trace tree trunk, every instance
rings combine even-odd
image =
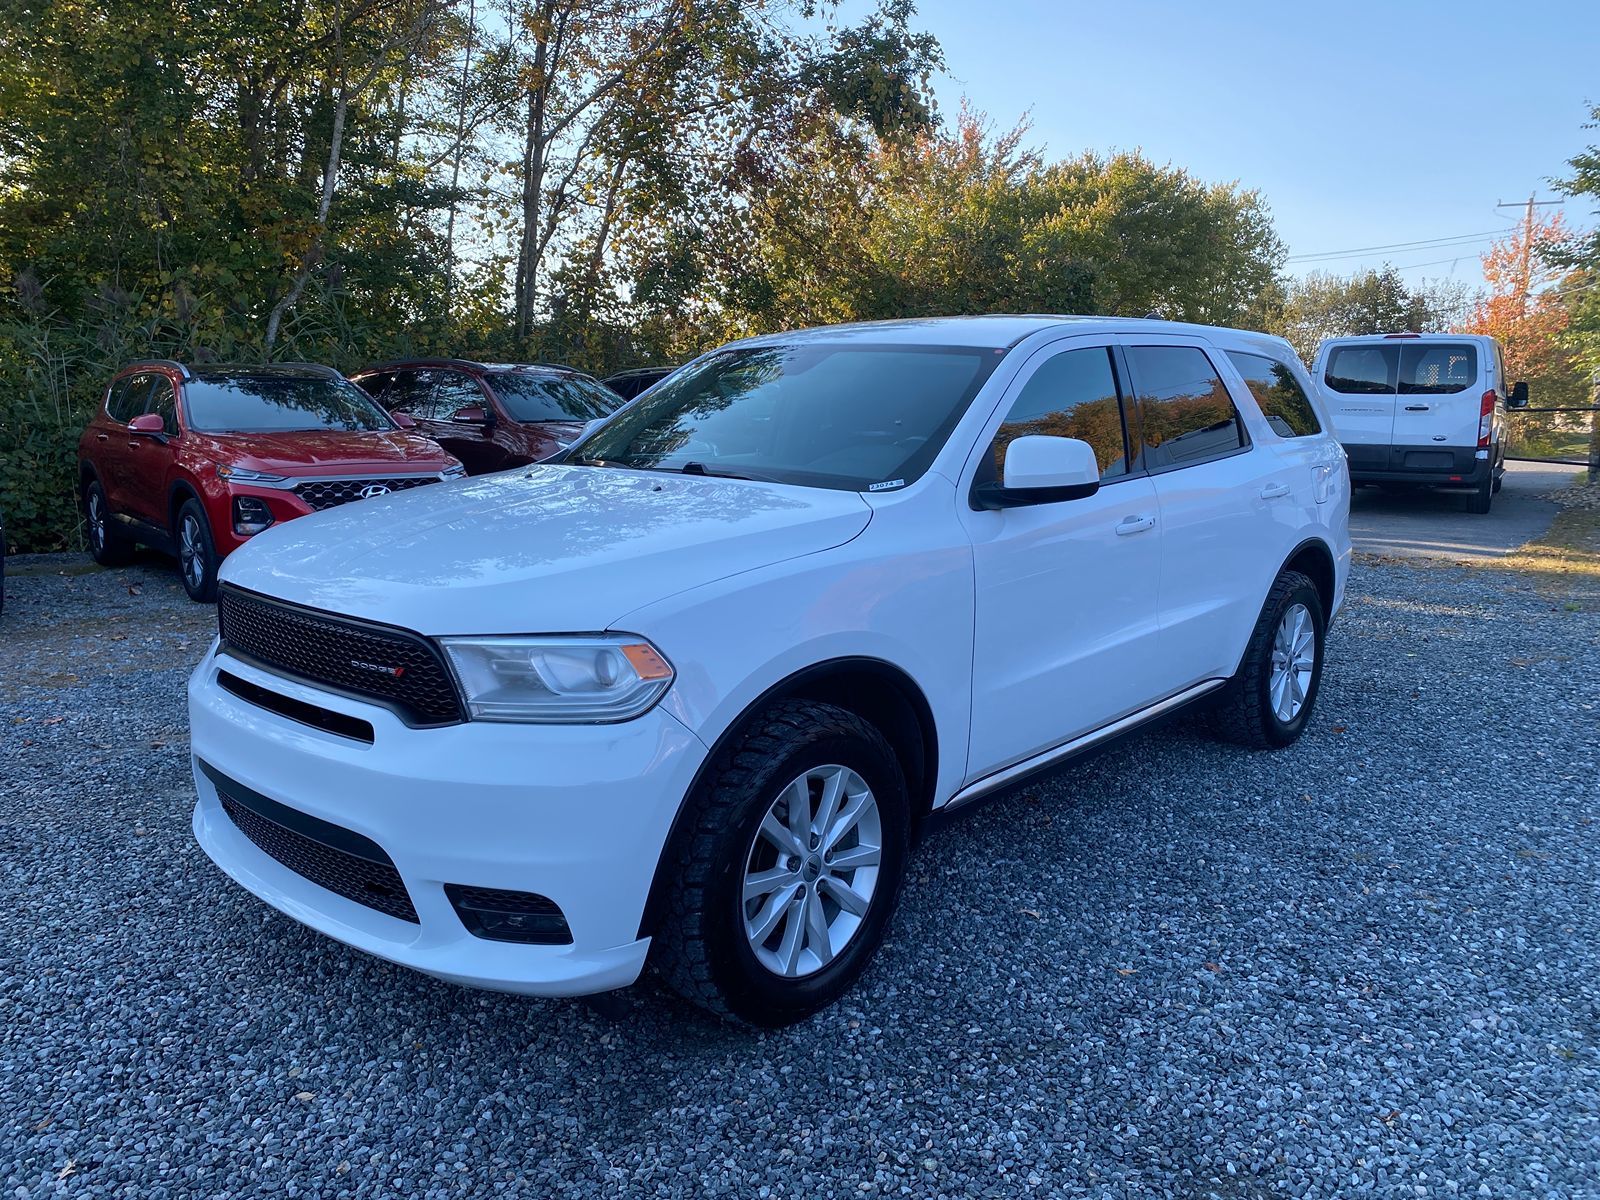
[[[537,295],[540,242],[540,211],[548,145],[545,129],[549,84],[546,72],[549,65],[549,23],[547,15],[552,5],[542,5],[534,61],[535,79],[529,93],[528,112],[523,164],[522,219],[515,304],[515,337],[519,343],[526,342],[531,332]]]
[[[444,289],[444,306],[447,328],[454,328],[453,313],[454,281],[456,266],[454,235],[458,208],[457,197],[464,150],[468,84],[476,30],[476,0],[469,0],[467,29],[458,105],[446,231],[446,255]]]

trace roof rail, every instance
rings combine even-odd
[[[259,364],[263,367],[270,368],[285,368],[311,371],[332,378],[343,379],[344,375],[336,369],[325,364],[295,361]]]
[[[488,365],[481,361],[450,357],[423,356],[388,360],[362,367],[360,371],[391,370],[403,367],[462,367],[479,370]]]
[[[133,361],[120,368],[119,373],[131,370],[154,368],[159,368],[174,371],[186,380],[191,379],[192,375],[189,367],[175,360],[160,358],[149,358]]]

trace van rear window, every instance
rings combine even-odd
[[[1395,345],[1369,345],[1338,346],[1331,351],[1325,370],[1325,380],[1328,387],[1337,392],[1349,394],[1394,394],[1399,361],[1399,347]]]
[[[1479,376],[1477,349],[1472,343],[1427,343],[1404,346],[1399,359],[1399,394],[1447,394],[1466,390],[1476,382]]]

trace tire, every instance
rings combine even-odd
[[[1492,492],[1495,495],[1499,495],[1503,487],[1504,479],[1504,467],[1502,463],[1500,469],[1493,475]]]
[[[178,554],[180,579],[188,596],[196,602],[207,603],[215,601],[217,592],[217,573],[219,562],[205,512],[197,500],[189,499],[180,507],[173,535]]]
[[[904,876],[910,822],[907,789],[898,761],[881,732],[851,712],[828,704],[788,701],[770,708],[718,759],[688,803],[688,829],[675,860],[663,866],[673,871],[668,904],[654,942],[655,966],[669,986],[685,998],[722,1017],[771,1028],[792,1024],[832,1004],[856,982],[882,941]],[[857,822],[835,824],[845,879],[824,863],[816,835],[830,791],[839,798],[836,811],[847,815],[856,805]],[[795,845],[788,819],[788,797],[808,798],[801,823],[809,845]],[[851,910],[837,902],[842,884],[854,898]],[[792,962],[792,974],[782,973],[786,958]],[[867,892],[863,910],[853,910]]]
[[[1494,485],[1492,468],[1488,475],[1467,498],[1467,511],[1474,514],[1483,515],[1490,512],[1494,493],[1498,490]]]
[[[1218,736],[1253,749],[1279,749],[1296,741],[1308,723],[1318,693],[1324,655],[1326,620],[1320,596],[1310,578],[1296,571],[1285,571],[1274,582],[1252,633],[1237,673],[1225,685],[1214,707],[1212,725]],[[1300,704],[1285,717],[1279,703],[1286,697],[1292,701],[1292,690],[1274,698],[1279,632],[1295,609],[1300,609],[1312,637],[1309,673],[1289,671],[1283,680],[1287,688],[1301,692]]]
[[[115,525],[104,491],[98,480],[91,480],[83,491],[83,508],[87,539],[91,556],[98,565],[109,567],[125,565],[132,557],[132,546]]]

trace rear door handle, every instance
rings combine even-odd
[[[1260,492],[1261,498],[1266,499],[1280,498],[1290,494],[1291,488],[1286,484],[1275,482],[1264,486]]]
[[[97,434],[97,439],[102,442],[108,441],[109,439],[108,435],[104,433]]]
[[[1431,406],[1427,405],[1406,405],[1404,411],[1411,412],[1424,412],[1429,411]]]
[[[1153,528],[1155,524],[1155,518],[1151,516],[1127,516],[1115,526],[1115,533],[1119,536],[1126,536]]]

